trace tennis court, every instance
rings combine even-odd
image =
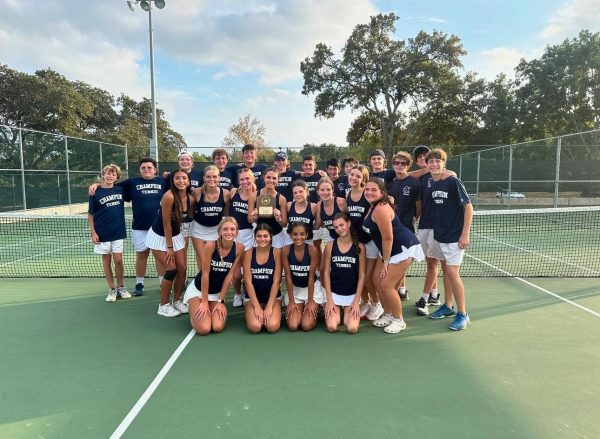
[[[457,333],[448,330],[449,321],[417,317],[414,305],[423,282],[419,275],[407,279],[412,301],[404,303],[407,331],[392,337],[364,321],[358,335],[328,334],[321,324],[311,333],[247,334],[241,310],[232,308],[228,296],[229,322],[225,332],[204,337],[192,336],[187,318],[165,319],[155,315],[159,294],[157,280],[147,279],[146,296],[106,304],[106,281],[96,277],[50,278],[37,277],[44,266],[38,259],[53,261],[74,276],[84,267],[91,245],[65,259],[81,237],[63,235],[59,245],[27,252],[26,237],[19,246],[7,236],[17,234],[15,223],[0,223],[0,231],[11,224],[12,234],[1,234],[2,258],[0,271],[38,262],[25,278],[3,277],[0,289],[0,323],[3,335],[0,342],[0,437],[48,438],[189,436],[219,438],[391,437],[582,438],[600,437],[597,408],[600,404],[600,286],[598,277],[598,212],[579,223],[574,215],[561,222],[560,217],[547,217],[525,230],[503,227],[494,219],[489,232],[475,227],[467,270],[479,270],[465,279],[471,328]],[[488,277],[513,275],[530,263],[550,272],[545,277]],[[481,249],[484,242],[489,246],[500,244],[504,252]],[[532,243],[530,248],[518,236],[527,236]],[[28,231],[29,240],[42,240]],[[524,216],[514,223],[522,228]]]

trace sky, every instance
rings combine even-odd
[[[462,58],[464,72],[473,71],[491,81],[499,72],[510,76],[521,58],[529,60],[541,56],[545,47],[576,36],[581,29],[600,31],[600,0],[472,0],[443,2],[427,0],[165,0],[165,9],[153,11],[156,90],[157,106],[165,111],[167,119],[175,130],[181,133],[192,150],[202,153],[221,145],[229,127],[249,113],[265,126],[267,145],[274,147],[299,147],[306,143],[346,145],[346,131],[357,114],[344,110],[331,119],[314,118],[314,96],[302,95],[301,61],[311,56],[317,43],[325,43],[338,53],[355,26],[369,21],[370,16],[394,11],[399,17],[396,33],[398,40],[414,37],[421,29],[427,32],[435,30],[459,36],[468,54]],[[80,80],[107,90],[116,96],[123,93],[137,99],[150,96],[150,76],[148,14],[138,6],[132,13],[124,0],[0,0],[0,63],[27,73],[50,67],[73,81]]]

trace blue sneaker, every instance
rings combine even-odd
[[[439,307],[436,311],[432,312],[429,316],[429,318],[434,319],[442,319],[446,317],[450,317],[455,315],[456,313],[454,306],[452,308],[448,307],[445,303]]]
[[[134,296],[143,296],[144,294],[144,285],[141,283],[137,283],[135,286]]]
[[[461,330],[466,329],[467,326],[470,325],[470,319],[468,315],[466,314],[461,313],[457,313],[454,319],[449,328],[452,330],[457,331]]]

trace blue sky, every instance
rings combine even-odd
[[[397,38],[411,38],[420,30],[437,30],[460,37],[468,54],[462,60],[466,70],[473,70],[489,80],[502,71],[510,75],[520,58],[531,59],[540,56],[545,46],[573,37],[582,29],[600,30],[600,4],[598,0],[461,1],[321,0],[220,0],[166,0],[166,9],[154,11],[156,84],[156,99],[174,128],[182,134],[190,146],[200,153],[220,145],[229,127],[248,113],[265,124],[267,144],[274,147],[298,147],[305,143],[345,143],[346,132],[354,115],[347,111],[327,120],[314,119],[313,98],[301,95],[302,81],[299,62],[311,55],[317,42],[323,42],[338,51],[356,24],[367,22],[372,14],[393,11],[398,13]],[[106,89],[116,96],[122,92],[138,99],[149,94],[149,74],[147,14],[139,8],[130,13],[124,0],[96,1],[72,0],[0,0],[0,63],[28,73],[49,66],[72,80],[81,80]]]

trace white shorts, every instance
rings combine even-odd
[[[197,289],[194,281],[189,283],[189,284],[185,292],[183,299],[183,303],[187,305],[190,299],[197,297],[202,301],[202,292]],[[220,300],[220,294],[208,294],[208,302],[216,302]]]
[[[434,239],[434,229],[418,229],[416,235],[421,244],[423,252],[427,258],[433,258],[439,260],[442,256],[441,252],[438,245]]]
[[[452,243],[440,243],[436,241],[435,243],[438,247],[441,254],[440,260],[445,260],[446,265],[460,266],[462,264],[465,252],[464,249],[459,248],[458,242]]]
[[[151,229],[147,232],[146,245],[150,249],[162,251],[167,252],[166,238],[157,234]],[[172,237],[173,250],[176,252],[185,248],[185,240],[181,233],[177,235]]]
[[[146,245],[146,241],[148,230],[139,230],[131,229],[131,237],[133,245],[135,252],[143,252],[149,248]]]
[[[244,249],[247,250],[251,249],[254,246],[255,242],[253,233],[253,229],[240,229],[237,236],[235,240],[243,245],[244,245]]]
[[[302,288],[294,285],[293,288],[294,299],[295,303],[300,304],[305,304],[308,299],[308,287]],[[313,298],[314,302],[318,304],[323,304],[325,301],[325,291],[321,284],[319,280],[315,280]],[[287,295],[286,297],[286,306],[287,304]]]
[[[373,240],[372,240],[365,244],[364,244],[366,252],[366,258],[369,259],[376,259],[380,256],[379,251],[376,245]]]
[[[119,240],[103,242],[94,245],[94,250],[93,250],[95,254],[106,254],[123,253],[123,245],[124,239]]]
[[[209,227],[201,225],[195,221],[192,224],[190,232],[191,237],[193,238],[202,240],[206,242],[211,241],[216,241],[218,237],[218,225]]]
[[[316,240],[327,240],[325,241],[326,243],[328,239],[329,241],[330,235],[328,229],[324,227],[319,228],[321,229],[313,230],[313,241]]]
[[[420,244],[416,244],[408,248],[402,246],[402,252],[391,257],[390,256],[389,264],[397,264],[409,258],[413,258],[414,260],[421,261],[425,259],[425,256],[422,249]],[[382,258],[381,254],[378,256]]]
[[[181,233],[184,238],[189,238],[190,234],[190,230],[191,228],[192,222],[185,222],[181,224]]]
[[[335,305],[344,307],[349,306],[351,305],[355,298],[356,294],[348,295],[349,296],[344,295],[340,295],[333,292],[332,293],[333,301]]]

